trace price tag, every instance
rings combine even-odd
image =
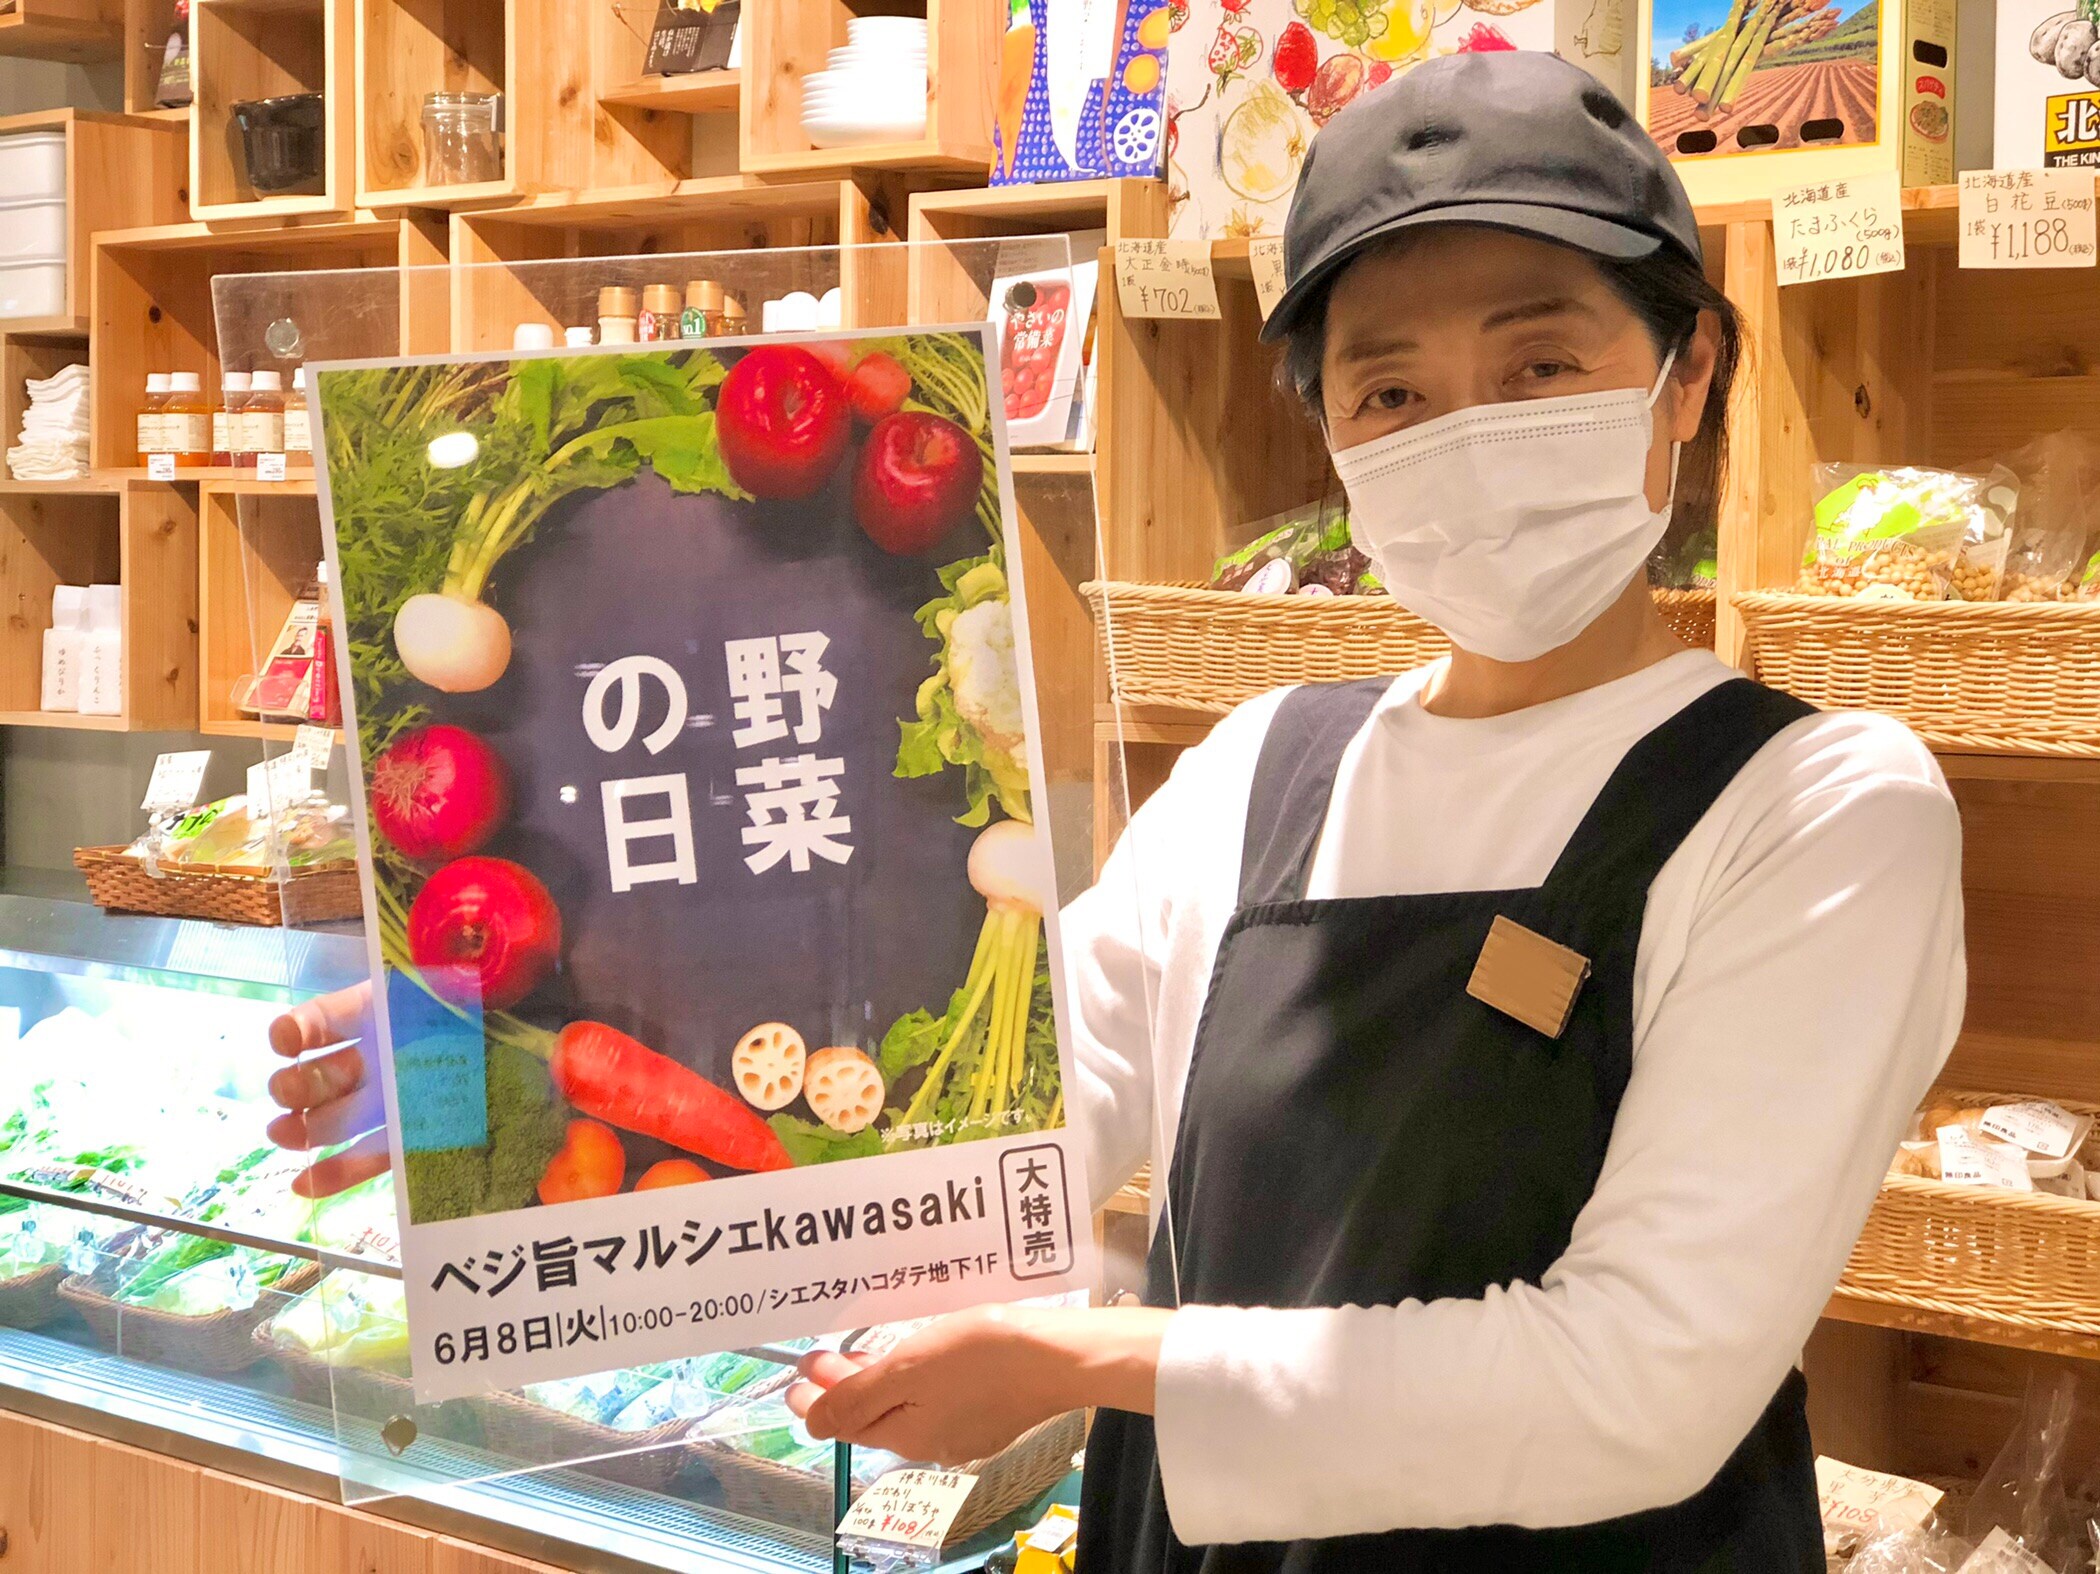
[[[1963,1126],[1944,1126],[1937,1130],[1943,1182],[1992,1187],[2031,1193],[2033,1185],[2024,1151],[1995,1141],[1976,1141]]]
[[[923,1469],[901,1469],[879,1478],[860,1496],[838,1526],[838,1535],[887,1544],[938,1550],[978,1479],[970,1474]]]
[[[280,451],[273,453],[262,453],[257,456],[257,480],[265,482],[280,482],[286,480],[286,455]]]
[[[2094,172],[2090,169],[2062,168],[2023,170],[1971,170],[1960,173],[1958,265],[1963,268],[2093,268],[2100,251],[2096,246]]]
[[[196,803],[211,756],[210,750],[166,752],[157,757],[141,807],[148,814],[186,810]]]
[[[1774,237],[1781,285],[1898,271],[1905,267],[1900,175],[1890,170],[1882,174],[1811,183],[1781,192],[1773,197]]]
[[[147,455],[147,474],[149,481],[172,481],[176,479],[176,468],[175,455],[171,452],[155,452]]]
[[[1874,1531],[1878,1525],[1912,1527],[1923,1524],[1945,1494],[1939,1489],[1902,1477],[1862,1469],[1820,1456],[1815,1463],[1822,1521],[1827,1531],[1857,1540]]]
[[[1981,1121],[1981,1130],[2051,1161],[2066,1159],[2091,1130],[2091,1119],[2075,1116],[2050,1100],[2034,1100],[1990,1107]]]
[[[1261,315],[1265,323],[1284,293],[1286,284],[1283,241],[1279,236],[1255,236],[1249,242],[1249,260]]]
[[[246,787],[252,814],[263,808],[273,814],[305,797],[311,790],[311,768],[306,759],[295,752],[289,752],[265,760],[247,770]]]
[[[1957,1574],[2054,1574],[2053,1566],[2030,1550],[2001,1526],[1994,1528],[1968,1559],[1961,1564]]]
[[[1146,239],[1117,241],[1116,268],[1120,306],[1125,316],[1136,319],[1218,320],[1220,316],[1208,242]]]
[[[301,723],[296,730],[292,754],[307,763],[311,771],[324,772],[328,769],[334,744],[333,729],[326,727]]]

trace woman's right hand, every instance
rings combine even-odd
[[[390,1162],[381,1088],[371,1077],[360,1045],[372,1036],[371,987],[369,981],[304,1001],[272,1021],[268,1034],[273,1051],[298,1063],[278,1070],[268,1081],[268,1094],[285,1112],[267,1126],[268,1139],[287,1150],[305,1151],[349,1145],[315,1162],[292,1182],[294,1193],[311,1199],[330,1196],[386,1171]]]

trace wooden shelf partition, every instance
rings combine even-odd
[[[256,219],[347,211],[353,203],[349,151],[352,85],[349,0],[192,0],[193,129],[190,182],[192,217],[201,220]],[[315,190],[265,192],[254,186],[234,110],[237,103],[315,93],[323,97],[322,168]]]
[[[793,3],[746,6],[742,43],[741,166],[747,173],[807,174],[867,169],[945,171],[983,180],[992,160],[992,101],[1000,9],[984,0],[922,0],[928,24],[928,113],[924,136],[908,142],[830,149],[815,148],[801,125],[802,80],[827,68],[829,50],[846,44],[846,23],[857,11],[851,0],[797,0]]]
[[[65,137],[67,268],[66,308],[58,317],[38,320],[0,318],[0,331],[17,335],[84,332],[89,311],[93,237],[99,231],[178,222],[186,217],[184,127],[165,121],[71,109],[0,117],[0,137],[24,133],[59,132]]]
[[[850,180],[766,181],[732,175],[583,195],[547,194],[498,209],[452,216],[453,348],[464,351],[506,348],[519,321],[544,321],[557,329],[596,322],[596,291],[604,285],[679,284],[706,271],[746,303],[753,332],[758,327],[760,302],[798,288],[819,294],[836,284],[846,291],[849,322],[894,323],[902,318],[904,257],[869,257],[830,249],[886,240],[905,210],[905,193],[893,181],[874,175]],[[735,253],[712,262],[656,263],[645,260],[688,253]],[[605,266],[539,266],[593,258],[643,258]]]
[[[122,47],[123,21],[118,0],[15,0],[9,10],[0,14],[0,57],[12,56],[81,64],[116,59]]]
[[[0,696],[0,723],[106,731],[185,729],[193,725],[196,712],[197,512],[194,494],[184,487],[140,484],[105,493],[0,493]],[[39,710],[43,634],[51,625],[51,598],[56,585],[112,582],[123,586],[124,708],[118,716],[85,716]]]
[[[296,729],[290,724],[269,723],[240,712],[235,703],[238,687],[259,669],[299,591],[323,556],[321,523],[313,480],[266,483],[243,479],[207,478],[200,486],[199,669],[197,730],[207,735],[256,738],[288,736]]]
[[[448,339],[440,231],[427,219],[360,216],[342,221],[316,220],[233,233],[196,223],[103,234],[95,249],[95,320],[91,344],[93,454],[97,468],[134,468],[134,420],[150,371],[197,371],[210,391],[219,385],[221,329],[235,345],[235,369],[277,368],[287,375],[295,360],[443,351]],[[264,297],[228,301],[225,321],[214,315],[212,279],[224,275],[278,275],[294,270],[403,269],[417,270],[305,281],[297,277],[275,280]],[[278,319],[289,319],[302,335],[303,356],[279,360],[266,348],[265,332]]]

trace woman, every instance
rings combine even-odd
[[[1063,1409],[1101,1407],[1088,1447],[1081,1561],[1086,1570],[1821,1570],[1822,1553],[1798,1359],[1909,1114],[1952,1046],[1963,999],[1958,819],[1931,756],[1890,719],[1814,712],[1677,643],[1654,612],[1643,570],[1679,499],[1716,496],[1739,328],[1701,271],[1696,220],[1669,164],[1607,91],[1551,55],[1495,53],[1429,62],[1342,112],[1314,141],[1286,231],[1288,287],[1267,328],[1331,445],[1359,539],[1394,598],[1450,634],[1452,656],[1402,678],[1266,694],[1228,716],[1133,819],[1100,880],[1063,918],[1082,1068],[1073,1101],[1104,1193],[1149,1155],[1165,1186],[1144,1307],[982,1310],[944,1319],[872,1364],[817,1356],[796,1399],[813,1431],[947,1462],[983,1455]],[[279,1074],[289,1140],[326,1140],[355,1066]],[[281,1030],[287,1053],[333,1040],[313,1009]]]

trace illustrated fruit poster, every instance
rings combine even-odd
[[[1555,51],[1593,73],[1631,108],[1634,102],[1639,52],[1630,0],[1170,0],[1166,154],[1174,238],[1205,239],[1279,233],[1312,136],[1347,105],[1427,59],[1458,53],[1532,49]]]
[[[1042,766],[1003,426],[984,329],[319,367],[315,394],[365,893],[418,1398],[427,1400],[1082,1287],[1092,1272],[1083,1163],[1067,1129],[1052,849],[1035,809]]]

